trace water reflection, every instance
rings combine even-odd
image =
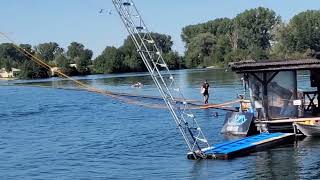
[[[221,69],[215,69],[211,70],[189,70],[188,73],[185,73],[186,79],[190,86],[199,86],[204,82],[202,81],[207,80],[209,84],[211,84],[217,87],[221,85],[228,85],[242,83],[238,80],[241,79],[234,73],[226,72],[225,70]]]
[[[299,167],[297,153],[294,148],[293,144],[289,145],[287,145],[282,147],[278,147],[270,150],[259,152],[258,151],[257,156],[255,162],[255,167],[254,172],[256,180],[257,179],[291,179],[289,180],[299,179]]]
[[[320,177],[320,170],[319,172],[320,164],[320,159],[318,155],[319,154],[320,146],[320,137],[307,137],[302,140],[303,141],[298,142],[296,149],[297,149],[297,156],[299,160],[299,171],[301,179],[319,179]]]
[[[40,179],[48,179],[48,173],[52,177],[65,177],[69,179],[79,179],[89,177],[103,177],[129,179],[146,179],[150,178],[169,179],[313,179],[319,178],[320,159],[317,155],[320,148],[320,139],[314,138],[307,138],[294,144],[291,144],[227,161],[218,160],[198,161],[191,161],[184,159],[185,147],[176,127],[167,111],[155,109],[148,109],[134,105],[130,105],[97,95],[84,92],[58,91],[46,88],[2,87],[0,96],[2,136],[0,148],[0,159],[5,159],[7,163],[0,164],[0,171],[2,176],[9,177],[9,173],[18,175],[15,179],[26,177],[31,180],[32,175],[25,171],[34,168],[36,172],[49,172],[38,175]],[[199,88],[202,81],[206,78],[212,86],[209,102],[214,103],[223,102],[234,99],[236,94],[243,91],[242,85],[237,75],[223,70],[183,70],[174,72],[174,76],[184,92],[187,98],[202,100]],[[143,73],[133,74],[99,75],[80,77],[74,77],[95,87],[120,92],[160,96],[148,75]],[[224,110],[195,110],[198,121],[210,143],[216,144],[225,142],[226,138],[220,134],[224,119]],[[51,87],[76,87],[72,81],[55,78],[37,81],[14,81],[22,85],[37,85]],[[138,81],[144,84],[144,88],[130,88],[131,84]],[[57,168],[74,169],[73,173],[68,172],[61,174]],[[61,154],[56,152],[68,152],[70,148],[77,147],[72,154]],[[14,154],[6,157],[5,152]],[[156,104],[159,100],[155,100],[149,102]],[[218,111],[218,118],[212,115]],[[129,169],[128,174],[124,173],[124,169]],[[98,144],[107,144],[103,148]],[[84,145],[89,142],[90,148]],[[76,162],[78,169],[73,168]],[[15,167],[22,166],[23,170]],[[105,157],[103,162],[100,157]],[[57,146],[56,150],[51,146]],[[110,154],[116,156],[111,158]],[[57,137],[62,137],[57,141]],[[36,141],[36,145],[31,146]],[[48,140],[49,135],[52,139]],[[53,157],[57,159],[49,159]]]
[[[190,174],[191,179],[195,180],[202,179],[209,179],[210,175],[209,177],[208,168],[208,161],[198,160],[196,161],[194,161],[193,164],[192,168],[189,174]]]
[[[148,76],[134,76],[130,77],[124,77],[108,78],[96,80],[96,83],[103,83],[104,85],[115,86],[128,86],[128,87],[137,82],[141,82],[142,84],[147,85],[153,84],[153,83],[152,79]]]
[[[210,84],[210,94],[209,103],[215,103],[224,102],[227,100],[233,100],[236,98],[236,94],[241,93],[243,89],[237,75],[233,73],[227,72],[221,69],[216,69],[212,70],[182,70],[172,71],[177,84],[187,99],[196,99],[202,101],[202,95],[200,92],[200,86],[206,78]],[[142,95],[155,95],[159,96],[159,93],[154,84],[151,77],[145,73],[129,73],[125,74],[103,75],[93,75],[82,77],[73,77],[82,82],[101,89],[123,93],[134,93]],[[22,85],[43,86],[55,88],[72,88],[77,86],[74,82],[64,79],[54,77],[54,78],[39,80],[18,80],[12,82],[18,85]],[[141,82],[147,88],[140,89],[131,87],[131,85],[136,83]],[[225,88],[229,88],[230,91],[225,91]]]

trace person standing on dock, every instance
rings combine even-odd
[[[209,84],[206,79],[205,81],[202,85],[201,88],[201,92],[203,95],[204,99],[204,103],[207,104],[208,104],[209,94]]]

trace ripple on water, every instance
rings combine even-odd
[[[106,96],[80,91],[73,91],[42,88],[8,86],[0,87],[0,174],[3,179],[159,179],[315,179],[319,178],[320,159],[317,155],[320,147],[320,141],[316,139],[305,139],[295,144],[276,148],[235,159],[226,161],[191,161],[186,159],[187,150],[177,128],[168,111],[161,109],[152,109],[121,102]],[[181,82],[187,95],[191,99],[201,99],[198,86],[204,78],[212,77],[213,86],[215,91],[210,100],[216,102],[233,99],[234,95],[241,89],[239,81],[232,75],[211,71],[207,72],[203,71],[178,71],[178,82]],[[224,136],[219,133],[223,123],[224,117],[213,118],[212,114],[218,110],[196,110],[195,113],[203,130],[213,144],[225,141]],[[90,77],[93,84],[99,84],[99,86],[118,84],[130,84],[126,77],[117,77],[116,81],[112,77],[103,79],[99,75],[99,80]],[[155,89],[151,81],[142,76],[134,78],[135,81],[143,82],[146,86],[138,91],[130,88],[131,92],[154,94]],[[129,89],[125,86],[116,88],[125,92]],[[221,110],[218,114],[224,114]]]

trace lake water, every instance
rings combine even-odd
[[[110,97],[88,92],[62,89],[54,89],[60,87],[75,87],[72,82],[55,78],[43,80],[33,81],[1,81],[0,92],[0,179],[291,179],[320,179],[320,157],[318,156],[320,147],[320,139],[312,138],[307,138],[289,145],[284,145],[268,150],[251,154],[251,155],[230,160],[205,160],[193,161],[186,158],[187,148],[168,111],[164,109],[154,109],[127,103],[119,101]],[[236,94],[244,92],[237,75],[221,70],[185,70],[173,72],[185,95],[189,99],[203,100],[198,90],[203,79],[207,79],[212,87],[210,103],[219,103],[236,99]],[[95,87],[112,91],[145,95],[159,95],[148,74],[130,74],[106,75],[96,75],[77,78]],[[194,110],[200,125],[211,144],[225,142],[228,138],[220,134],[224,119],[224,110]],[[131,84],[139,81],[145,84],[143,88],[130,88]],[[307,77],[301,76],[299,82],[303,84]],[[216,112],[221,116],[213,117]],[[35,87],[39,85],[48,87]]]

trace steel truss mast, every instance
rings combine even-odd
[[[194,115],[188,108],[188,104],[182,93],[180,88],[176,84],[173,76],[163,58],[161,52],[144,22],[133,1],[131,0],[112,0],[113,3],[125,26],[132,40],[135,45],[136,49],[143,61],[168,108],[188,147],[189,151],[193,153],[195,159],[200,158],[205,158],[205,155],[202,150],[210,147],[210,146],[207,140],[197,122]]]

